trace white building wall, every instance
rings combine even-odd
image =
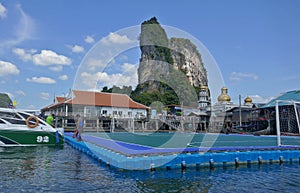
[[[146,118],[147,114],[147,111],[144,109],[133,109],[129,108],[115,107],[101,107],[101,116],[112,116],[122,118],[134,117],[138,114],[143,114]]]

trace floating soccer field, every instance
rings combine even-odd
[[[229,134],[231,135],[218,134],[182,133],[178,132],[170,133],[91,133],[83,133],[83,142],[77,142],[77,140],[72,138],[72,133],[65,133],[66,142],[70,144],[75,148],[87,153],[96,159],[98,159],[114,167],[129,170],[140,170],[162,168],[170,169],[175,168],[197,167],[204,166],[215,167],[213,166],[228,164],[258,163],[269,162],[300,161],[300,138],[287,136],[281,138],[283,146],[277,146],[277,141],[276,136],[263,136],[241,135]]]

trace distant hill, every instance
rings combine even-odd
[[[12,102],[12,101],[8,95],[4,93],[0,93],[0,107],[3,108],[8,108]]]

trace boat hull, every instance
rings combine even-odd
[[[62,135],[57,131],[58,132],[35,131],[25,130],[0,130],[0,146],[29,146],[56,145],[63,145],[64,143],[64,139]]]

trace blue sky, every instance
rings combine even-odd
[[[96,82],[91,82],[96,74],[102,80],[101,84],[110,86],[117,83],[113,80],[119,79],[118,84],[136,85],[136,77],[135,73],[141,53],[137,48],[130,49],[116,57],[110,63],[119,65],[118,70],[123,72],[114,71],[111,65],[101,65],[102,60],[89,61],[89,67],[94,69],[94,73],[81,71],[87,68],[82,64],[86,61],[91,49],[100,44],[105,45],[116,43],[121,47],[126,44],[137,43],[136,38],[116,33],[125,28],[138,25],[145,20],[155,16],[161,24],[174,27],[190,34],[201,42],[209,51],[214,58],[220,70],[233,102],[237,103],[239,94],[244,98],[249,95],[256,102],[265,102],[285,91],[299,89],[300,75],[300,1],[294,0],[220,0],[162,1],[158,0],[148,1],[103,1],[93,0],[87,1],[65,0],[60,1],[46,0],[41,1],[35,0],[0,0],[0,92],[8,93],[13,100],[17,100],[17,108],[28,109],[39,109],[52,103],[54,96],[63,96],[76,85],[76,79],[81,75],[80,83],[88,88]]]

